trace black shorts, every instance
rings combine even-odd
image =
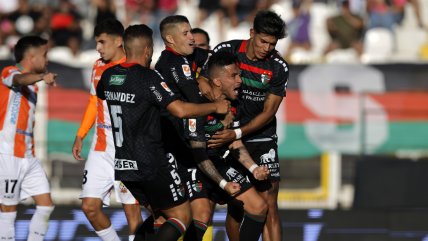
[[[249,175],[251,181],[254,185],[258,191],[265,191],[271,188],[271,182],[276,182],[280,181],[280,166],[278,156],[278,149],[276,141],[272,141],[260,142],[251,142],[245,141],[244,143],[251,156],[256,163],[261,166],[266,166],[269,170],[270,174],[267,180],[261,181],[254,179],[252,175]]]
[[[234,182],[240,184],[240,192],[235,196],[239,196],[240,194],[245,192],[252,187],[252,185],[247,176],[243,167],[238,165],[234,165],[235,160],[230,156],[227,157],[226,160],[220,157],[214,157],[210,156],[210,160],[211,159],[215,165],[218,171],[227,182]],[[235,197],[230,196],[227,192],[220,188],[217,183],[211,182],[214,183],[210,187],[209,192],[211,192],[210,197],[211,200],[219,204],[223,204],[227,203]]]
[[[121,181],[139,202],[140,203],[148,202],[153,210],[161,210],[168,209],[181,204],[188,200],[188,197],[185,190],[184,186],[178,173],[176,169],[173,165],[170,164],[160,168],[154,179],[146,181],[140,181],[136,182],[130,181]]]

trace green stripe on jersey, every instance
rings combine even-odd
[[[243,77],[240,78],[242,79],[244,84],[248,86],[264,90],[268,88],[269,86],[269,84],[264,84],[260,82],[247,78]]]

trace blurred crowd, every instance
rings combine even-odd
[[[194,5],[196,13],[183,13],[187,16],[192,15],[193,27],[202,27],[207,20],[216,22],[215,29],[207,29],[210,34],[216,35],[219,42],[227,39],[227,32],[243,23],[250,23],[257,11],[283,5],[289,6],[283,14],[288,23],[288,41],[285,48],[281,53],[291,62],[309,62],[315,59],[307,56],[314,54],[314,41],[318,41],[315,35],[320,32],[310,28],[315,25],[322,26],[328,35],[328,39],[320,51],[318,60],[324,59],[337,50],[352,50],[355,56],[359,58],[364,54],[365,35],[369,33],[371,29],[382,29],[388,31],[387,36],[391,38],[391,51],[396,50],[395,29],[402,23],[406,13],[405,8],[409,5],[420,29],[426,31],[421,11],[420,0],[0,0],[0,58],[10,58],[10,51],[20,36],[32,34],[40,35],[50,40],[51,47],[61,47],[66,49],[70,56],[78,56],[83,51],[93,49],[94,45],[92,33],[93,27],[100,20],[113,17],[119,19],[126,26],[136,23],[145,23],[153,29],[155,37],[160,44],[158,25],[161,19],[172,14],[176,14],[181,4]],[[334,7],[336,11],[330,13],[326,18],[322,20],[325,24],[313,23],[313,4],[321,4]],[[428,59],[428,39],[425,44],[420,47],[420,59]]]

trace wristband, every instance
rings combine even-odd
[[[225,187],[227,183],[228,182],[224,179],[222,179],[219,184],[220,188],[224,190]]]
[[[256,168],[259,167],[257,164],[253,164],[253,166],[252,164],[248,170],[252,173],[253,173]]]
[[[234,130],[236,136],[236,140],[241,139],[242,135],[242,130],[239,128],[235,129]]]

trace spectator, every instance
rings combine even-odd
[[[52,37],[55,46],[69,46],[69,39],[76,37],[81,41],[82,37],[82,30],[80,24],[81,16],[76,10],[74,4],[69,0],[60,0],[58,8],[54,12],[51,19]]]
[[[377,27],[386,28],[390,30],[392,32],[394,32],[394,28],[396,21],[394,17],[394,13],[392,11],[390,7],[386,2],[385,0],[367,0],[368,23],[367,28],[368,29],[376,28]]]
[[[327,19],[327,29],[329,34],[331,38],[331,41],[328,45],[324,53],[324,55],[336,49],[346,49],[351,48],[355,49],[359,56],[362,54],[363,48],[362,41],[364,24],[363,19],[358,16],[351,13],[348,0],[341,0],[341,13],[338,15]]]
[[[404,19],[405,9],[406,3],[408,3],[412,4],[418,25],[422,29],[424,25],[422,21],[419,3],[419,0],[387,0],[391,6],[395,21],[397,24],[401,24],[403,19]]]
[[[211,49],[210,44],[210,39],[208,34],[205,30],[198,28],[194,28],[190,31],[193,35],[195,42],[195,47],[198,47],[203,49],[210,50]]]
[[[96,7],[97,11],[97,13],[95,19],[95,25],[96,25],[103,21],[107,19],[116,19],[116,8],[115,1],[113,0],[92,0],[92,5]]]
[[[294,17],[288,24],[288,31],[291,41],[287,51],[287,55],[291,54],[293,49],[298,48],[302,48],[306,50],[310,50],[311,46],[310,38],[309,34],[310,14],[310,8],[311,0],[293,0],[292,5]]]

